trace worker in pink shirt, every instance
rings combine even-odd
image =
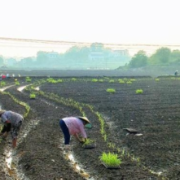
[[[85,117],[66,117],[62,119],[59,122],[59,124],[61,128],[64,135],[64,143],[65,145],[69,145],[70,141],[70,135],[73,135],[78,141],[82,143],[86,141],[87,137],[87,135],[84,128],[85,125],[90,123],[90,121]],[[81,138],[80,136],[81,134]]]

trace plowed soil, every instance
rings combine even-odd
[[[10,93],[19,100],[28,104],[31,108],[29,115],[25,120],[19,136],[20,140],[24,130],[31,124],[31,129],[27,136],[19,142],[17,149],[18,164],[16,164],[16,168],[21,170],[28,179],[72,180],[80,179],[115,180],[156,180],[163,179],[178,180],[180,176],[180,133],[179,129],[180,125],[180,95],[179,91],[180,85],[180,80],[177,78],[162,78],[158,81],[153,78],[138,78],[129,83],[119,83],[117,78],[103,78],[103,82],[94,82],[89,78],[76,78],[76,82],[70,78],[61,78],[64,82],[55,84],[49,83],[40,84],[40,91],[43,91],[48,96],[38,94],[35,100],[29,99],[29,90],[18,91],[16,86],[9,88],[4,91]],[[71,140],[72,152],[77,162],[83,170],[89,174],[89,178],[85,177],[74,168],[66,158],[62,150],[57,148],[63,144],[63,135],[59,127],[59,120],[64,117],[69,116],[82,116],[80,105],[92,124],[92,129],[86,129],[88,136],[96,141],[97,147],[94,149],[83,149],[81,145],[73,138]],[[99,157],[103,152],[115,152],[121,157],[122,163],[119,169],[106,169],[100,162]],[[1,108],[15,111],[23,114],[25,109],[13,101],[10,96],[6,95],[0,93]],[[100,113],[105,123],[105,130],[107,137],[106,142],[100,130],[101,124],[96,112]],[[123,128],[134,128],[140,131],[143,135],[139,136],[131,135],[127,135]],[[10,144],[2,141],[0,144],[0,153],[3,158],[3,149]],[[60,102],[53,99],[51,93],[55,94],[62,100]],[[20,86],[28,84],[24,80],[24,78],[19,78]],[[105,91],[109,88],[116,89],[116,93],[109,93]],[[7,176],[2,169],[0,176],[7,180]],[[140,94],[136,93],[136,89],[142,89],[144,93]],[[37,126],[32,126],[31,122],[40,122]],[[37,82],[38,78],[33,78],[33,82]],[[13,84],[13,80],[9,80],[9,84]],[[70,98],[73,103],[68,104]],[[122,156],[122,149],[124,153]]]

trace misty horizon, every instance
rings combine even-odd
[[[0,37],[0,55],[1,55],[7,58],[13,57],[19,59],[27,57],[35,57],[38,51],[53,52],[64,53],[74,46],[81,47],[86,47],[90,46],[91,42],[81,42],[63,41],[43,40],[35,39],[31,39],[11,38],[4,38]],[[131,43],[127,44],[123,43],[102,43],[105,47],[110,48],[114,50],[128,50],[130,55],[132,56],[138,52],[138,51],[142,50],[144,51],[149,55],[153,54],[158,48],[163,47],[167,47],[171,49],[172,50],[180,50],[180,45],[167,44],[135,44]]]

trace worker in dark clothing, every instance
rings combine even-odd
[[[12,140],[12,147],[15,148],[16,146],[18,133],[22,124],[23,118],[23,116],[22,115],[12,111],[0,110],[0,112],[1,122],[3,123],[3,127],[0,133],[0,137],[1,136],[5,139],[8,135],[9,132],[11,132]]]

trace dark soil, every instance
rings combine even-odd
[[[31,108],[30,113],[23,124],[22,131],[27,127],[29,122],[40,120],[39,125],[33,127],[27,137],[19,144],[17,148],[19,160],[17,168],[21,169],[29,179],[48,179],[56,180],[65,179],[69,180],[74,179],[86,179],[74,170],[58,146],[62,144],[63,135],[59,127],[59,119],[68,116],[80,116],[82,115],[79,109],[66,103],[66,100],[70,98],[77,102],[82,103],[83,110],[92,123],[92,129],[86,129],[88,136],[96,141],[97,147],[93,149],[84,149],[73,137],[70,142],[73,146],[72,151],[79,165],[95,179],[110,180],[108,179],[119,180],[148,180],[169,179],[178,180],[180,176],[180,150],[180,139],[179,124],[180,112],[180,95],[178,90],[180,87],[180,79],[163,78],[158,81],[152,78],[138,78],[130,84],[125,83],[121,85],[114,77],[115,82],[110,83],[108,78],[104,78],[104,82],[92,82],[90,78],[78,78],[77,81],[73,81],[69,78],[64,78],[62,83],[50,84],[52,83],[46,83],[40,86],[40,90],[46,93],[52,93],[64,98],[64,103],[52,100],[50,95],[46,98],[39,94],[35,100],[29,99],[29,92],[25,90],[22,92],[17,91],[17,87],[12,87],[6,90],[18,99],[28,104]],[[115,152],[121,156],[122,162],[120,169],[107,169],[100,163],[99,157],[103,152]],[[25,110],[23,107],[12,101],[8,95],[2,95],[0,92],[0,100],[1,106],[5,109],[9,109],[23,114]],[[100,123],[97,116],[94,112],[100,112],[105,122],[105,128],[107,136],[107,142],[105,142],[100,132]],[[127,127],[131,127],[139,130],[144,135],[140,136],[128,135],[128,137],[123,129]],[[3,158],[3,147],[8,143],[0,143],[0,153]],[[106,88],[113,88],[117,91],[113,94],[106,92]],[[136,94],[136,89],[143,89],[143,94]],[[116,149],[125,150],[124,156]],[[21,85],[25,85],[24,79],[20,77]],[[152,173],[152,171],[161,172],[161,176]],[[91,110],[86,104],[93,106],[93,113]],[[4,173],[1,169],[0,176],[4,178]],[[109,146],[115,143],[115,147]],[[140,158],[140,161],[132,159]],[[14,81],[9,81],[10,85]],[[32,81],[36,81],[35,77]]]

